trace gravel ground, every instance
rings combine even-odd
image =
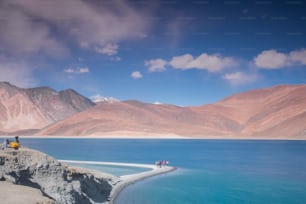
[[[0,181],[0,203],[5,204],[52,204],[56,203],[52,200],[42,195],[41,191],[37,189],[25,186],[17,185],[15,185],[11,183],[3,181]]]

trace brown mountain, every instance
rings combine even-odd
[[[205,126],[201,126],[202,121],[202,117],[188,108],[184,108],[171,105],[157,105],[144,103],[136,101],[127,101],[125,102],[105,103],[101,103],[96,106],[62,121],[43,129],[39,134],[44,135],[119,135],[123,134],[142,135],[150,135],[177,134],[179,133],[184,135],[194,131],[198,133],[210,131]]]
[[[177,135],[195,137],[211,137],[234,138],[244,137],[253,138],[306,138],[306,85],[282,85],[270,88],[255,90],[233,95],[217,103],[195,107],[180,107],[172,105],[158,105],[150,104],[134,101],[130,101],[110,103],[102,103],[47,127],[41,130],[38,134],[43,135],[95,135],[99,136],[108,135],[140,135],[144,136],[169,135]]]
[[[227,98],[219,103],[221,106],[233,109],[231,115],[235,115],[236,120],[240,122],[241,128],[239,134],[243,136],[264,137],[306,137],[306,85],[281,85],[270,88],[250,91]]]
[[[0,82],[0,134],[53,135],[66,135],[77,136],[81,135],[110,136],[114,135],[121,136],[164,136],[177,135],[193,137],[250,138],[297,138],[302,139],[306,138],[306,85],[282,85],[269,88],[249,91],[233,95],[214,104],[192,107],[182,107],[171,105],[157,105],[133,101],[102,103],[95,104],[71,89],[59,92],[47,87],[43,87],[27,89],[22,89],[5,82]]]
[[[58,92],[48,87],[43,87],[27,89],[19,88],[6,82],[0,82],[0,132],[7,133],[11,133],[16,132],[23,133],[23,132],[31,134],[36,130],[47,126],[57,121],[61,120],[95,105],[93,102],[72,90],[67,90]]]

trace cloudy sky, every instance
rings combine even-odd
[[[134,99],[152,103],[157,102],[188,106],[215,102],[231,94],[251,89],[267,87],[279,84],[306,84],[306,2],[301,0],[275,0],[241,1],[231,0],[227,1],[205,0],[194,1],[190,0],[136,0],[130,1],[112,0],[0,0],[0,81],[6,81],[21,87],[49,86],[57,90],[72,88],[89,98],[112,97],[122,100]]]

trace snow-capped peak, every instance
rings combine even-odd
[[[93,102],[98,103],[102,103],[100,102],[105,103],[110,103],[119,102],[119,100],[115,98],[112,97],[108,97],[102,96],[98,94],[96,95],[95,95],[91,97],[90,97]]]

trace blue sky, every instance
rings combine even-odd
[[[280,84],[306,84],[306,2],[297,0],[219,1],[209,0],[185,1],[173,0],[149,1],[136,0],[132,1],[86,0],[55,0],[51,1],[31,0],[1,0],[0,5],[0,81],[7,81],[21,87],[49,86],[57,90],[72,88],[89,98],[112,97],[122,100],[133,99],[151,103],[167,103],[185,106],[199,105],[216,102],[231,94],[247,90],[272,86]]]

